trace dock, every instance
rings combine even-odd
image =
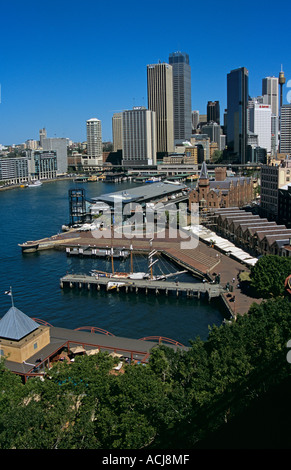
[[[123,260],[127,259],[129,256],[129,251],[123,249],[99,248],[93,247],[90,245],[85,246],[66,247],[66,252],[67,256],[89,257],[98,258],[111,258]]]
[[[219,284],[203,282],[180,282],[163,280],[147,279],[133,279],[114,277],[114,274],[109,277],[99,275],[71,274],[67,274],[60,279],[60,286],[62,289],[67,288],[89,289],[112,291],[138,294],[139,293],[159,295],[165,295],[174,294],[175,296],[194,297],[198,298],[202,295],[210,301],[213,298],[218,298],[224,291],[223,287]]]

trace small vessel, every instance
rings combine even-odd
[[[36,181],[31,182],[27,184],[27,187],[31,188],[34,187],[38,187],[42,186],[42,182],[40,180],[36,180]]]
[[[153,260],[153,257],[158,253],[155,249],[151,251],[148,255],[148,272],[134,272],[133,267],[132,253],[133,249],[132,245],[130,246],[131,258],[131,272],[115,272],[114,267],[113,256],[111,256],[112,266],[112,271],[111,273],[98,270],[95,269],[90,271],[91,276],[98,278],[101,277],[107,277],[113,279],[119,279],[142,280],[164,280],[170,277],[182,274],[187,272],[186,270],[167,274],[153,275],[153,267],[159,260],[157,259]],[[113,255],[113,248],[111,248],[111,255]]]
[[[152,183],[161,181],[161,177],[152,177],[145,181],[145,183]]]

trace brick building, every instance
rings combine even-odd
[[[199,203],[200,209],[226,208],[229,207],[241,207],[249,203],[253,200],[254,194],[253,180],[249,177],[226,177],[226,168],[215,168],[215,180],[211,181],[209,178],[206,163],[203,162],[198,182],[196,188],[191,191],[189,195],[189,205],[191,208],[191,203]]]

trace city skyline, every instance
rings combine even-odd
[[[38,3],[34,0],[26,4],[17,0],[13,4],[7,3],[2,8],[0,67],[0,145],[20,144],[29,139],[39,139],[39,129],[45,128],[49,137],[68,138],[76,142],[86,140],[86,120],[96,117],[102,121],[102,141],[112,141],[112,118],[114,113],[129,110],[136,106],[147,106],[147,65],[160,62],[168,62],[169,54],[178,50],[189,55],[191,71],[192,110],[199,110],[200,114],[206,114],[208,101],[220,101],[221,125],[224,110],[227,106],[227,74],[238,67],[246,67],[249,72],[249,93],[251,97],[260,96],[262,87],[262,78],[279,75],[282,63],[286,79],[283,94],[283,104],[287,104],[288,81],[291,77],[287,36],[288,29],[283,27],[291,7],[286,3],[281,9],[283,20],[274,22],[274,12],[261,1],[254,4],[247,1],[242,6],[228,1],[220,3],[209,1],[207,10],[201,5],[194,5],[187,1],[180,2],[177,14],[177,4],[171,1],[148,2],[144,10],[131,0],[120,4],[114,1],[103,6],[89,0],[86,5],[72,4],[66,0]],[[188,20],[182,29],[183,34],[177,34],[177,24],[180,28],[184,18]],[[252,27],[252,17],[258,20]],[[258,34],[260,24],[264,31]]]

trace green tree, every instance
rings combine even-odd
[[[256,290],[261,297],[266,298],[273,296],[274,297],[284,294],[284,284],[287,276],[291,274],[291,259],[288,257],[283,257],[275,255],[266,255],[261,257],[255,265],[251,269],[251,284]]]

